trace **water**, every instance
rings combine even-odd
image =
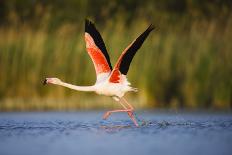
[[[166,155],[170,154],[175,155],[232,155],[232,114],[204,113],[188,113],[150,112],[141,111],[136,114],[140,119],[140,127],[136,128],[128,118],[127,114],[113,114],[109,120],[105,121],[101,119],[103,112],[65,112],[25,113],[0,113],[0,155],[78,155],[76,154],[85,155],[93,154],[96,155],[103,155],[107,154],[114,155],[127,155],[131,154],[136,155],[154,154],[159,155]]]

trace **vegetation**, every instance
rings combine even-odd
[[[84,18],[88,17],[95,22],[105,41],[113,65],[121,53],[133,39],[137,37],[152,22],[156,27],[135,57],[129,71],[128,78],[132,85],[139,88],[139,92],[135,94],[128,94],[128,99],[138,108],[158,107],[185,108],[205,108],[228,109],[232,107],[232,12],[231,1],[204,1],[180,0],[176,2],[171,0],[163,1],[119,1],[110,1],[104,0],[100,2],[79,0],[58,1],[33,1],[29,0],[23,1],[12,0],[0,2],[0,100],[0,110],[49,110],[53,109],[64,110],[99,108],[117,106],[110,98],[97,96],[92,93],[75,92],[64,88],[52,86],[46,87],[42,86],[43,78],[54,76],[71,83],[79,85],[92,85],[95,81],[95,74],[93,65],[85,49],[84,34]]]

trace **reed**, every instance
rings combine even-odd
[[[158,27],[148,38],[136,56],[132,63],[129,73],[128,78],[132,85],[139,88],[138,94],[127,94],[128,98],[137,108],[160,107],[214,108],[227,109],[232,108],[232,46],[231,42],[232,38],[232,16],[227,20],[225,25],[220,24],[220,20],[207,21],[195,20],[189,22],[187,17],[178,24],[170,25],[166,25],[163,29],[160,23],[152,21]],[[53,31],[49,31],[50,27],[49,22],[38,28],[36,30],[28,23],[15,26],[0,27],[0,110],[49,110],[53,109],[64,110],[108,108],[117,105],[107,97],[99,97],[92,93],[75,92],[64,88],[52,86],[46,87],[42,86],[42,81],[45,77],[50,76],[58,77],[63,80],[78,85],[89,85],[95,83],[95,73],[93,65],[85,50],[84,33],[83,23],[75,24],[65,23],[61,25]],[[147,27],[150,23],[139,18],[129,25],[127,25],[124,19],[117,18],[117,20],[108,20],[108,22],[102,25],[96,24],[103,36],[109,53],[111,57],[111,62],[114,64],[124,48]]]

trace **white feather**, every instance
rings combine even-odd
[[[126,76],[124,75],[122,75],[121,78],[120,83],[112,83],[108,81],[110,80],[103,80],[102,78],[101,82],[99,79],[95,85],[96,93],[101,95],[112,96],[116,96],[120,98],[124,96],[125,93],[129,91],[133,91],[136,92],[137,90],[137,88],[130,87],[130,83],[127,80]]]

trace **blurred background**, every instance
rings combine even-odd
[[[127,77],[134,87],[140,88],[138,93],[129,93],[125,96],[137,109],[156,108],[173,108],[231,110],[232,104],[232,1],[228,0],[145,0],[101,0],[97,1],[91,0],[0,0],[0,111],[61,110],[84,110],[91,109],[112,108],[118,105],[111,98],[88,93],[78,92],[56,86],[43,86],[42,83],[45,77],[58,77],[64,81],[78,85],[91,85],[95,83],[95,73],[93,65],[85,49],[84,34],[84,19],[88,18],[93,21],[103,37],[113,65],[122,52],[127,46],[132,41],[152,23],[157,28],[150,35],[134,58]]]

